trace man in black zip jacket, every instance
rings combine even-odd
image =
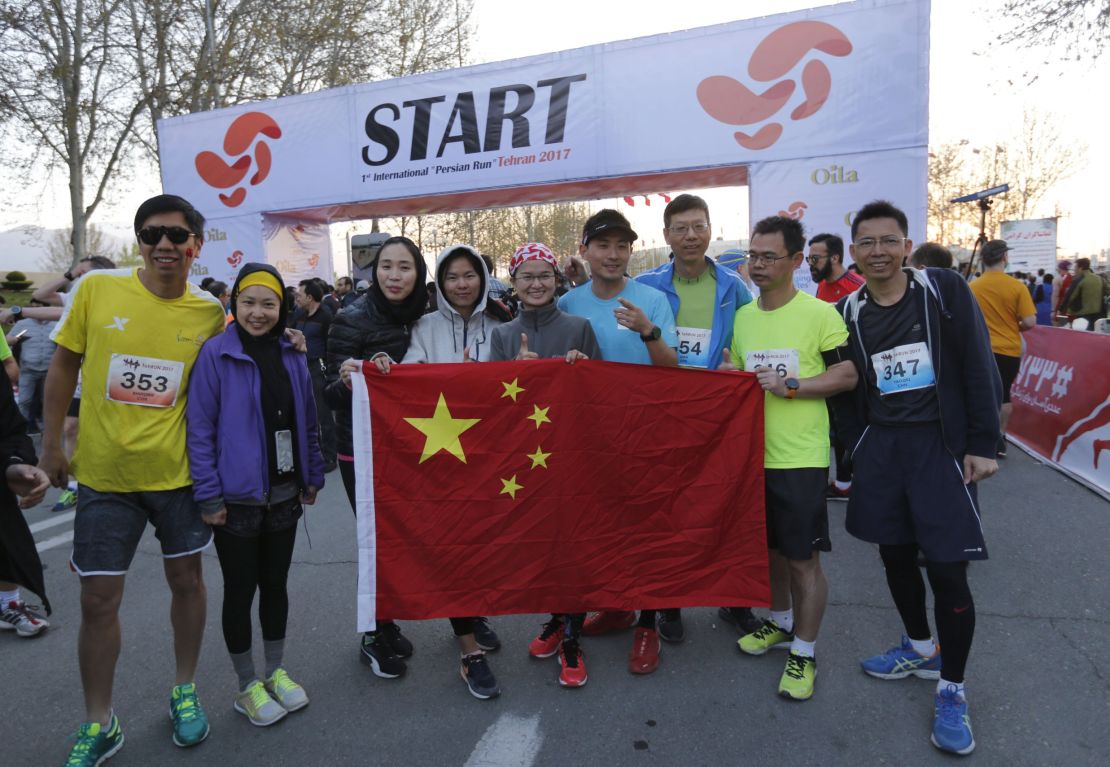
[[[971,291],[955,271],[936,269],[916,270],[903,266],[912,249],[905,213],[885,201],[875,201],[863,207],[853,220],[851,253],[867,285],[836,304],[849,329],[849,346],[860,376],[857,388],[834,403],[837,427],[853,450],[855,474],[845,527],[857,538],[878,544],[890,590],[906,630],[901,644],[861,662],[864,672],[879,679],[900,679],[911,675],[938,680],[932,742],[940,750],[968,755],[975,747],[967,712],[963,675],[974,632],[975,613],[966,573],[969,559],[987,559],[975,483],[994,474],[1001,386],[987,328]],[[934,593],[936,629],[943,655],[934,641],[927,621],[925,585],[916,561],[919,548],[926,558],[926,573]]]

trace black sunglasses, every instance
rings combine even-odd
[[[161,240],[163,236],[167,237],[172,244],[179,245],[184,243],[195,234],[184,228],[177,226],[151,226],[138,230],[137,235],[139,240],[148,245],[157,245]]]

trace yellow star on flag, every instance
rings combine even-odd
[[[499,494],[509,494],[515,501],[516,492],[524,487],[516,482],[516,475],[514,475],[508,479],[501,479],[503,487]]]
[[[537,405],[534,405],[534,411],[532,415],[527,417],[528,420],[532,420],[536,423],[536,427],[538,430],[543,423],[551,423],[551,422],[547,415],[550,408],[551,407],[541,408]]]
[[[466,458],[459,437],[482,419],[461,419],[453,418],[448,408],[444,395],[441,392],[432,418],[403,418],[406,422],[425,435],[426,439],[420,460],[421,464],[441,450],[445,450],[465,464]]]
[[[536,452],[527,456],[532,462],[531,470],[540,467],[547,468],[546,460],[551,454],[550,452],[546,453],[542,451],[542,446],[538,446]]]
[[[501,398],[510,397],[514,403],[517,401],[517,395],[526,390],[518,385],[518,378],[514,378],[511,382],[501,382],[505,390],[501,397]]]

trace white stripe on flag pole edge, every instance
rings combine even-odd
[[[76,511],[72,511],[29,525],[29,529],[31,533],[36,533],[49,528],[69,522],[74,519]]]
[[[539,716],[522,717],[506,713],[500,716],[485,732],[463,767],[530,767],[534,764],[543,742],[543,736],[539,729]]]
[[[376,628],[376,537],[372,438],[369,395],[364,373],[360,370],[357,375],[352,373],[352,439],[354,459],[356,523],[359,554],[357,623],[359,632],[371,631]]]
[[[59,535],[45,540],[36,544],[36,551],[41,552],[63,545],[72,541],[75,533],[71,530]]]

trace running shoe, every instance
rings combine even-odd
[[[584,686],[588,679],[583,655],[576,639],[567,638],[562,641],[559,651],[559,659],[560,667],[559,684],[564,687],[576,688]]]
[[[50,625],[39,612],[40,607],[27,605],[21,600],[15,600],[9,602],[0,612],[0,630],[14,630],[18,636],[26,638],[37,636],[47,629]]]
[[[195,682],[175,686],[171,691],[170,714],[173,724],[173,742],[180,747],[188,747],[201,743],[209,735],[209,725],[207,717],[198,700]]]
[[[540,634],[531,641],[528,649],[531,656],[537,658],[547,658],[553,656],[559,651],[559,647],[563,637],[564,624],[562,620],[554,618],[544,624]]]
[[[500,649],[501,645],[501,641],[496,633],[489,624],[487,617],[476,617],[474,620],[474,633],[476,642],[481,649],[487,652],[491,652]]]
[[[234,710],[246,716],[253,725],[263,727],[271,725],[279,721],[287,715],[288,711],[276,700],[271,696],[262,682],[255,680],[244,690],[236,695],[234,702]]]
[[[903,636],[901,645],[893,647],[882,654],[867,658],[861,661],[861,666],[865,673],[876,678],[887,680],[902,679],[912,675],[925,679],[938,680],[940,675],[941,657],[939,646],[932,656],[925,657],[916,652],[907,636]]]
[[[52,508],[53,513],[67,510],[76,506],[77,500],[76,492],[68,489],[62,491],[57,501]]]
[[[786,632],[773,621],[767,618],[758,630],[740,638],[737,643],[740,650],[748,655],[760,656],[772,649],[784,649],[789,648],[794,638],[794,631]]]
[[[615,631],[631,628],[636,623],[636,613],[632,611],[624,611],[612,612],[591,613],[585,620],[581,633],[586,636],[596,636]]]
[[[970,754],[976,748],[968,713],[968,705],[955,684],[948,684],[945,689],[937,693],[935,700],[935,716],[931,739],[932,744],[940,750],[960,755]]]
[[[720,607],[718,611],[718,617],[723,621],[732,625],[743,635],[758,631],[762,626],[763,620],[755,615],[749,607]]]
[[[396,678],[405,674],[407,667],[404,661],[396,655],[382,631],[364,633],[361,643],[361,657],[363,662],[370,665],[373,673],[382,678]]]
[[[386,641],[395,655],[400,658],[405,659],[411,657],[414,651],[413,645],[407,638],[402,635],[400,627],[394,621],[381,621],[379,627],[380,631],[384,634]]]
[[[500,695],[500,689],[487,661],[484,652],[479,651],[461,657],[460,674],[466,684],[471,695],[482,700],[493,698]]]
[[[840,489],[835,484],[831,484],[827,487],[826,494],[826,500],[831,501],[846,502],[850,499],[851,492],[850,488],[846,489]]]
[[[272,676],[264,681],[264,687],[271,697],[287,712],[293,712],[301,709],[308,705],[309,699],[303,687],[292,680],[284,669],[279,667],[274,672]]]
[[[634,632],[633,644],[629,659],[629,671],[634,674],[648,674],[653,672],[658,668],[661,645],[659,632],[643,627],[637,627]]]
[[[670,643],[679,643],[684,640],[685,634],[680,609],[675,608],[661,611],[658,616],[657,621],[658,634],[661,639]]]
[[[784,697],[795,700],[806,700],[813,696],[816,671],[816,662],[814,658],[801,655],[791,651],[788,656],[784,672],[780,680],[779,694]]]
[[[80,726],[77,737],[64,767],[96,767],[107,761],[118,752],[124,743],[124,736],[116,716],[113,714],[106,727],[97,722],[85,723]]]

